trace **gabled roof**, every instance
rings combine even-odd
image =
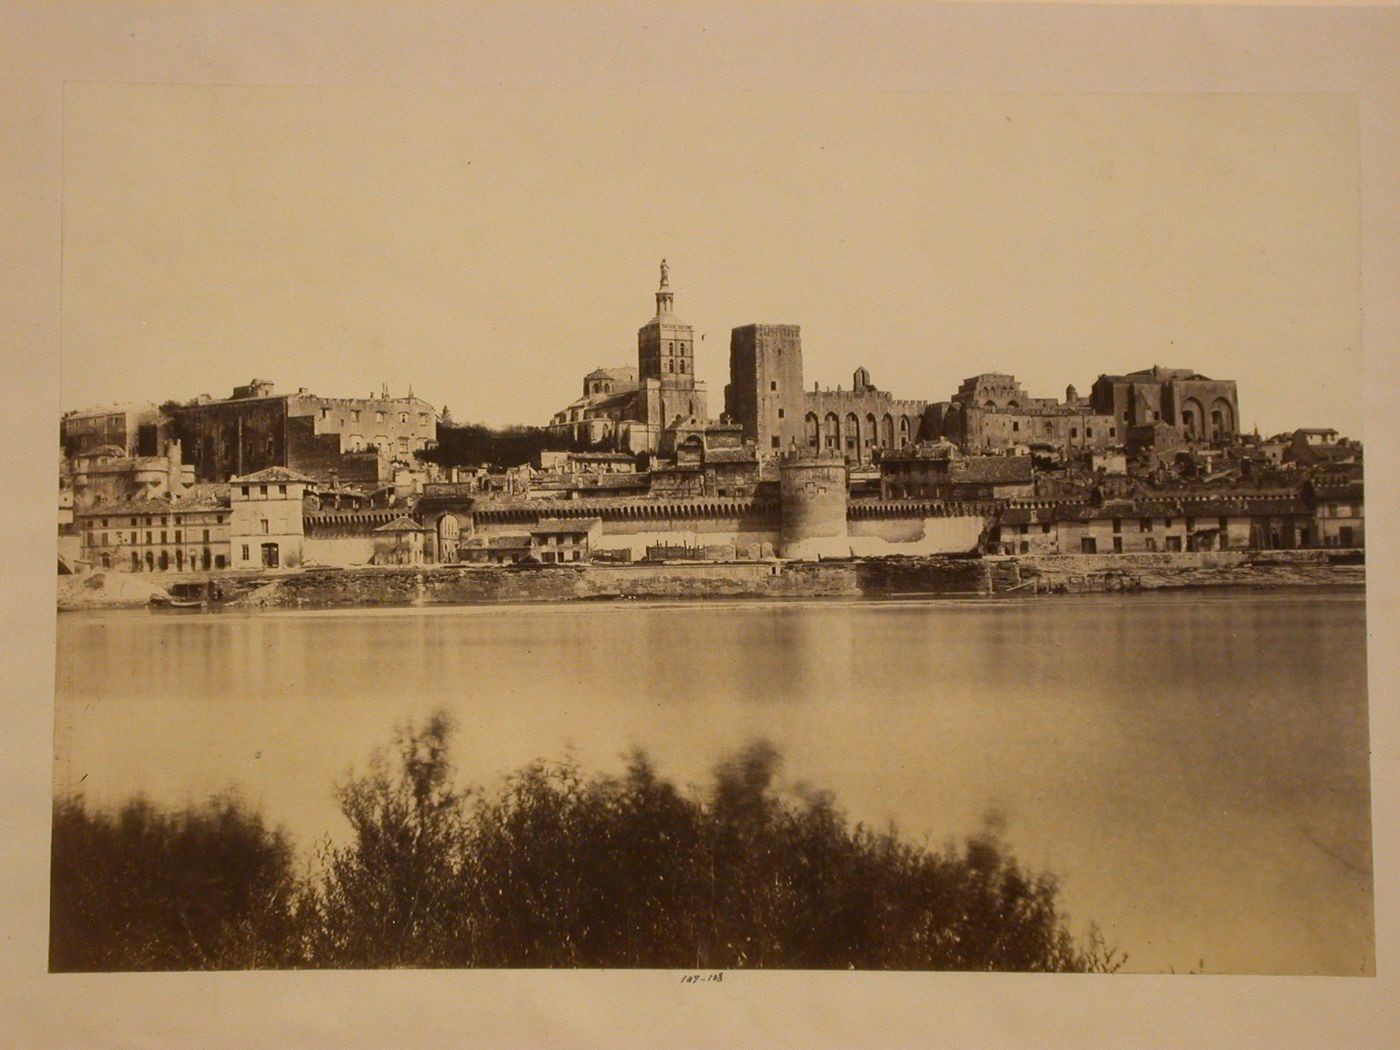
[[[373,531],[381,533],[395,533],[423,532],[430,531],[406,515],[400,515],[391,521],[378,527]]]
[[[165,515],[198,512],[220,511],[228,512],[230,508],[227,502],[211,496],[197,496],[193,498],[172,500],[160,499],[132,500],[95,505],[90,509],[78,512],[79,517],[97,517],[131,515]]]
[[[272,466],[247,475],[237,476],[230,479],[231,483],[294,483],[315,484],[315,480],[305,475],[281,466]]]
[[[1012,507],[1005,510],[1001,515],[999,520],[1002,525],[1036,524],[1052,522],[1055,518],[1054,507]]]

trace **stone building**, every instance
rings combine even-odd
[[[60,422],[61,446],[66,456],[70,457],[102,447],[115,446],[128,456],[156,455],[159,449],[161,416],[158,408],[150,402],[135,402],[70,412],[63,415]]]
[[[214,490],[175,499],[138,499],[99,505],[76,514],[83,560],[93,569],[138,572],[182,572],[226,569],[230,563],[231,510],[226,496]]]
[[[403,566],[420,565],[424,563],[424,536],[428,530],[406,515],[401,515],[375,529],[373,542],[374,550],[372,563],[381,566]]]
[[[1093,410],[1088,401],[1078,397],[1072,385],[1066,391],[1066,400],[1031,397],[1011,374],[987,373],[965,379],[950,401],[932,406],[926,416],[926,431],[950,439],[969,452],[989,452],[1022,448],[1029,450],[1050,448],[1061,458],[1072,459],[1094,449],[1103,449],[1124,444],[1124,432],[1111,415]]]
[[[638,365],[635,374],[626,368],[598,369],[584,378],[584,396],[553,416],[547,429],[571,440],[594,444],[607,443],[635,453],[656,451],[666,429],[682,419],[707,419],[707,395],[705,384],[695,378],[695,341],[693,328],[674,313],[674,295],[669,283],[669,266],[662,259],[655,315],[637,331]]]
[[[667,432],[662,448],[667,459],[654,459],[649,474],[649,495],[669,499],[687,497],[738,497],[754,495],[761,480],[760,460],[753,443],[745,441],[742,427],[736,423],[690,421],[675,426]]]
[[[1214,380],[1188,369],[1154,367],[1122,375],[1102,375],[1094,382],[1090,400],[1095,413],[1111,416],[1121,430],[1161,423],[1179,428],[1187,440],[1219,443],[1233,441],[1239,434],[1239,413],[1236,383],[1232,380]]]
[[[1004,508],[990,534],[990,548],[1005,554],[1079,554],[1185,552],[1255,549],[1294,549],[1317,545],[1307,504],[1292,493],[1249,494],[1221,493],[1109,500],[1097,505],[1086,501],[1029,503]]]
[[[304,497],[314,482],[312,478],[282,467],[270,467],[253,473],[232,478],[230,482],[230,542],[232,567],[236,569],[257,569],[297,568],[303,563],[304,527]]]
[[[391,480],[394,460],[411,461],[413,453],[435,445],[438,413],[430,404],[410,393],[404,397],[390,397],[386,386],[379,396],[364,398],[322,398],[301,387],[295,394],[275,394],[271,382],[256,380],[235,389],[231,397],[219,400],[203,397],[172,409],[173,425],[200,481],[221,481],[270,467],[281,467],[326,481],[334,470],[342,480],[381,483]]]
[[[602,535],[602,523],[599,517],[580,518],[542,518],[529,531],[532,556],[542,564],[575,564],[588,562]]]
[[[633,416],[639,386],[637,369],[631,365],[609,368],[598,367],[583,378],[583,395],[552,417],[547,429],[579,445],[601,445],[613,442],[620,426]]]
[[[1306,495],[1314,510],[1316,543],[1325,547],[1365,548],[1364,513],[1364,484],[1360,479],[1350,480],[1326,480],[1308,484],[1305,489]]]
[[[742,425],[745,439],[754,443],[761,457],[795,448],[841,455],[849,464],[871,463],[877,450],[900,448],[918,439],[926,401],[898,399],[874,386],[865,367],[855,371],[851,390],[804,389],[800,325],[753,324],[732,329],[730,348],[730,381],[725,390],[726,416]]]
[[[181,443],[169,440],[162,455],[130,455],[117,445],[97,446],[78,453],[68,462],[68,474],[74,508],[80,511],[106,504],[176,498],[187,492],[195,483],[195,467],[183,462]]]
[[[629,453],[598,451],[558,451],[544,450],[536,454],[534,465],[535,469],[543,472],[570,475],[590,475],[635,474],[637,469],[637,458]]]
[[[880,494],[883,499],[934,499],[967,500],[1019,499],[1034,496],[1033,462],[1026,456],[996,456],[964,455],[950,442],[918,443],[905,449],[882,452],[880,458]]]

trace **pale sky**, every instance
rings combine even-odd
[[[1014,373],[1034,396],[1062,396],[1069,382],[1085,393],[1097,375],[1167,364],[1239,381],[1242,426],[1266,431],[1325,425],[1362,435],[1357,116],[1353,99],[1341,94],[1018,94],[845,91],[571,91],[398,86],[232,86],[69,83],[64,100],[62,405],[68,409],[121,400],[222,395],[254,376],[336,397],[412,389],[463,421],[540,423],[579,394],[582,375],[598,365],[636,364],[636,329],[652,315],[659,258],[668,257],[678,314],[697,328],[697,374],[709,384],[711,414],[722,411],[730,328],[755,321],[802,325],[806,384],[847,385],[858,364],[897,396],[946,400],[964,377],[989,370]]]

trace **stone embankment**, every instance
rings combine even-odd
[[[513,567],[451,566],[321,569],[275,574],[220,574],[224,608],[314,608],[644,599],[928,597],[986,595],[997,596],[1224,586],[1265,587],[1364,584],[1364,565],[1335,563],[1326,552],[1221,552],[1067,556],[905,557],[797,562],[695,563]],[[163,588],[132,574],[109,573],[60,579],[59,607],[69,609],[143,605]]]
[[[586,600],[651,599],[860,597],[868,594],[899,592],[973,594],[985,590],[985,568],[973,560],[922,559],[895,569],[866,562],[759,562],[755,563],[555,566],[527,568],[434,566],[418,568],[315,571],[276,578],[232,603],[238,606],[323,607],[359,605],[407,605]]]
[[[1059,593],[1084,591],[1141,590],[1232,586],[1258,588],[1313,586],[1361,585],[1365,583],[1364,563],[1338,560],[1332,552],[1310,550],[1257,552],[1239,551],[1140,554],[1044,555],[988,557],[999,592]]]

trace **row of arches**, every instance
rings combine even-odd
[[[848,412],[843,416],[828,411],[823,418],[812,412],[807,412],[804,424],[805,441],[808,449],[841,452],[847,460],[859,462],[868,459],[874,449],[898,449],[910,443],[918,437],[918,420],[914,417],[886,413],[878,417],[873,413],[866,413],[863,418],[854,412]]]
[[[1217,398],[1212,402],[1208,413],[1202,402],[1193,396],[1183,402],[1181,412],[1181,425],[1187,437],[1202,440],[1216,440],[1233,436],[1236,430],[1235,413],[1232,405],[1226,398]]]

